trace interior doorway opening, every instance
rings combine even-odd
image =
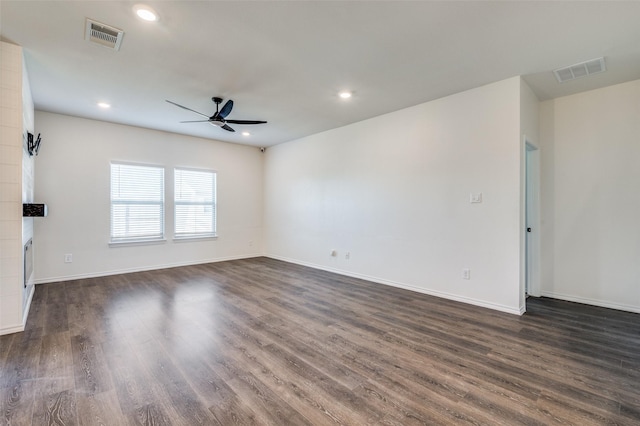
[[[525,277],[524,294],[525,298],[529,296],[540,297],[540,284],[539,282],[540,270],[540,195],[539,191],[540,185],[540,151],[537,146],[525,139],[525,252]]]

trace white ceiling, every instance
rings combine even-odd
[[[521,74],[542,100],[640,78],[640,2],[566,2],[341,1],[0,1],[1,39],[23,46],[36,109],[237,143],[268,146],[331,129]],[[227,118],[267,120],[268,124],[236,127],[234,134],[204,123],[184,124],[180,120],[196,120],[201,117],[164,102],[168,99],[209,115],[215,111],[212,95],[234,100],[235,108]],[[86,17],[126,31],[119,53],[88,42],[83,37]],[[608,72],[561,84],[557,83],[551,70],[602,56],[606,59]],[[145,3],[157,11],[161,20],[155,24],[142,21],[133,15],[134,4]],[[336,94],[345,88],[354,92],[353,98],[343,102]],[[95,104],[101,100],[112,103],[111,110],[100,110]],[[250,138],[239,134],[244,129],[252,131]]]

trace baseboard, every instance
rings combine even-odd
[[[24,331],[25,327],[24,325],[18,325],[16,326],[6,327],[0,329],[0,336],[3,335],[15,333]]]
[[[519,315],[523,315],[526,311],[526,303],[521,306],[520,305],[519,311]]]
[[[26,288],[29,288],[29,293],[27,302],[23,313],[22,324],[8,327],[0,328],[0,336],[3,335],[15,333],[24,331],[29,312],[30,307],[34,292],[34,287],[35,286],[31,285]]]
[[[540,296],[547,297],[572,302],[619,310],[624,311],[636,313],[640,313],[640,307],[637,306],[627,305],[617,303],[594,299],[580,297],[578,296],[568,295],[554,292],[542,291]]]
[[[513,308],[502,305],[452,294],[435,290],[427,289],[406,284],[366,275],[310,263],[275,255],[269,255],[265,254],[264,256],[273,259],[321,270],[368,281],[393,287],[399,288],[446,299],[503,312],[516,315],[522,315],[525,311],[521,308]]]
[[[84,279],[138,272],[210,263],[259,257],[266,257],[287,262],[342,275],[365,280],[380,284],[456,301],[511,314],[517,315],[521,315],[525,312],[522,307],[514,309],[510,307],[481,300],[469,298],[449,293],[418,287],[408,284],[388,280],[372,276],[324,266],[275,255],[251,254],[253,255],[232,256],[189,262],[184,262],[156,265],[144,267],[129,268],[91,273],[53,277],[39,278],[33,281],[36,284],[41,284]]]
[[[27,288],[29,289],[29,293],[27,302],[24,310],[22,323],[25,325],[28,317],[33,296],[35,292],[35,285],[34,287],[33,282],[31,279],[31,283]]]
[[[33,281],[36,284],[42,284],[75,280],[102,277],[129,273],[142,272],[163,269],[211,263],[234,260],[246,259],[258,257],[262,257],[262,254],[252,254],[250,255],[230,256],[196,261],[184,262],[180,262],[141,267],[120,269],[118,270],[102,271],[91,273],[79,274],[63,276],[39,278]]]

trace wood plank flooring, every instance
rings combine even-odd
[[[25,332],[0,337],[0,424],[5,425],[369,425],[640,425],[640,315],[546,299],[530,299],[524,317],[510,315],[265,258],[257,258],[37,286]]]

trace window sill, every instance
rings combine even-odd
[[[150,245],[163,244],[167,241],[164,237],[160,239],[149,239],[131,240],[115,241],[111,241],[108,243],[109,247],[116,247],[133,246]]]
[[[217,234],[205,234],[203,235],[198,235],[178,236],[174,236],[173,241],[176,242],[185,242],[197,240],[215,240],[218,238]]]

